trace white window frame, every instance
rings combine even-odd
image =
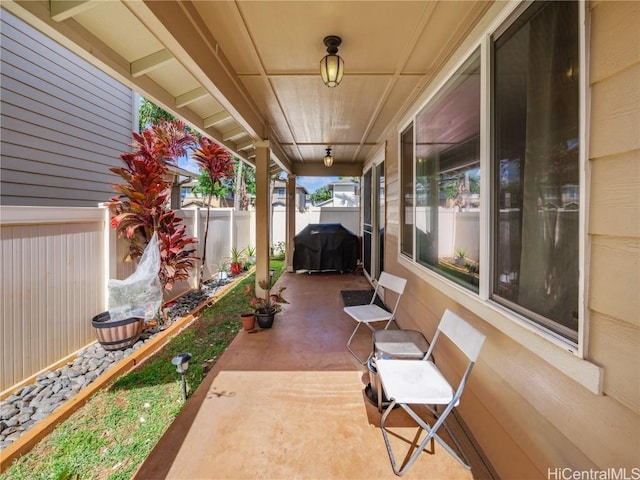
[[[411,257],[401,252],[402,239],[398,242],[397,255],[398,263],[521,345],[537,355],[594,393],[602,394],[602,369],[585,359],[588,336],[588,311],[586,307],[589,251],[587,216],[589,195],[588,128],[589,99],[587,53],[588,26],[585,0],[579,0],[579,30],[580,94],[579,109],[580,133],[580,205],[586,206],[580,210],[579,245],[579,323],[577,344],[551,331],[521,315],[490,299],[491,268],[480,268],[480,286],[477,294],[416,262],[415,227],[413,231],[413,253]],[[490,173],[492,128],[490,68],[493,36],[524,11],[532,2],[524,1],[509,4],[496,14],[492,22],[471,36],[441,71],[421,99],[411,110],[400,124],[398,130],[398,144],[399,174],[402,179],[401,150],[402,133],[413,122],[415,146],[416,116],[443,87],[448,80],[479,46],[481,57],[481,98],[480,155],[481,177],[480,240],[480,265],[491,265],[491,177]],[[399,197],[399,208],[404,209],[404,198],[402,193]],[[413,221],[415,226],[415,184],[414,180],[414,196]],[[413,153],[413,174],[415,180],[415,147]],[[403,224],[398,232],[402,235]],[[400,194],[403,184],[399,182]]]

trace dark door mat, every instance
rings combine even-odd
[[[374,290],[370,289],[371,290],[343,290],[340,292],[341,294],[344,306],[351,306],[362,305],[370,303]],[[387,309],[378,296],[376,299],[374,303],[381,307]]]

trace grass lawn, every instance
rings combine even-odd
[[[209,370],[241,328],[239,313],[249,310],[244,292],[246,283],[254,282],[254,275],[249,275],[214,304],[203,311],[199,319],[162,349],[134,370],[118,379],[108,388],[96,393],[87,403],[64,422],[27,454],[19,459],[1,475],[0,479],[56,479],[60,480],[91,479],[130,479],[182,408],[183,404],[180,378],[170,360],[179,353],[188,352],[193,355],[187,374],[188,393],[192,393],[201,383]],[[271,261],[271,268],[275,270],[274,281],[280,276],[284,266],[283,261]]]

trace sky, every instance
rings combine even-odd
[[[340,178],[336,176],[329,176],[327,177],[298,177],[296,181],[297,184],[305,187],[309,193],[312,193],[319,188],[337,180]],[[179,166],[195,173],[199,172],[199,166],[189,157],[186,156],[179,159]]]
[[[299,177],[295,180],[297,184],[305,187],[309,193],[313,193],[317,189],[332,182],[337,181],[339,177],[335,176],[330,177]]]

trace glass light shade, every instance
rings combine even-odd
[[[337,55],[331,54],[327,55],[321,60],[320,65],[321,76],[325,85],[329,87],[335,87],[341,82],[344,72],[344,62],[341,57]]]
[[[327,167],[331,167],[333,163],[333,157],[329,154],[324,157],[324,165]]]

